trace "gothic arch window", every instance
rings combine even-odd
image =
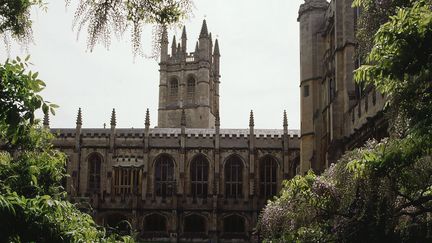
[[[101,170],[101,166],[102,160],[101,156],[96,153],[92,153],[88,158],[88,166],[89,176],[88,180],[89,184],[89,191],[92,192],[99,192],[100,190]]]
[[[192,160],[190,168],[191,184],[191,193],[193,197],[201,197],[203,198],[207,197],[208,189],[209,164],[207,160],[204,156],[200,155],[198,155]]]
[[[206,219],[202,216],[194,214],[193,215],[187,216],[185,217],[184,222],[184,232],[189,233],[205,233],[206,231]]]
[[[176,78],[172,78],[169,83],[169,96],[172,98],[177,98],[178,92],[178,85],[179,87],[178,80]]]
[[[243,165],[241,159],[237,156],[231,156],[227,161],[225,164],[225,194],[227,198],[241,198],[242,196],[243,176]]]
[[[237,234],[246,232],[245,231],[245,222],[244,218],[238,215],[232,215],[225,217],[223,221],[223,228],[225,233],[237,233]]]
[[[172,159],[168,156],[167,155],[163,155],[159,157],[155,163],[155,190],[156,196],[167,197],[169,197],[173,195],[176,186],[174,174],[174,163]]]
[[[260,162],[260,195],[265,198],[267,199],[272,197],[276,195],[277,193],[277,169],[278,165],[276,160],[274,158],[270,156],[265,156]]]
[[[150,214],[144,218],[144,231],[151,232],[166,232],[167,230],[167,221],[165,217],[161,215],[157,214]]]
[[[193,104],[194,103],[194,99],[196,86],[196,82],[193,76],[189,76],[187,82],[187,100],[189,104]]]

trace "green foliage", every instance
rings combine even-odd
[[[432,76],[431,72],[432,64],[432,47],[430,44],[432,41],[432,20],[431,1],[421,0],[423,1],[414,1],[412,7],[402,8],[398,8],[396,14],[390,17],[389,21],[381,26],[374,39],[374,45],[366,61],[366,65],[361,66],[355,73],[356,80],[361,80],[374,85],[377,89],[388,97],[388,102],[397,115],[407,121],[407,124],[411,131],[416,130],[420,133],[429,133],[432,123],[432,94]]]
[[[0,36],[7,38],[11,37],[14,39],[26,44],[31,41],[32,37],[32,22],[30,18],[30,9],[33,5],[41,8],[45,8],[45,3],[41,0],[0,0]]]
[[[28,128],[35,124],[35,119],[34,114],[36,110],[42,108],[45,113],[50,110],[54,114],[54,108],[58,108],[56,104],[51,104],[43,99],[39,94],[45,88],[45,83],[38,78],[38,73],[27,72],[29,56],[22,60],[18,57],[14,60],[7,60],[4,64],[0,64],[0,114],[0,139],[4,142],[10,145],[25,144],[32,144],[18,140],[28,139],[29,132]]]
[[[432,240],[430,235],[432,220],[428,215],[432,212],[432,160],[428,153],[430,142],[419,149],[422,153],[412,152],[412,145],[399,147],[404,144],[411,144],[412,139],[391,139],[379,143],[371,141],[365,147],[348,152],[335,164],[318,177],[311,172],[304,176],[298,176],[291,180],[286,182],[280,196],[266,206],[260,217],[258,228],[260,232],[268,241],[279,242],[425,242]],[[424,138],[432,142],[432,135]]]
[[[128,242],[133,240],[129,237],[122,237],[115,234],[108,235],[102,227],[97,226],[89,215],[79,211],[74,205],[66,201],[64,189],[61,183],[66,176],[65,169],[65,154],[53,148],[51,141],[53,137],[51,133],[41,128],[33,115],[36,110],[41,109],[47,113],[49,109],[53,113],[57,106],[44,101],[42,97],[38,94],[45,86],[43,82],[37,78],[37,73],[26,72],[28,57],[25,61],[17,60],[7,62],[0,66],[1,81],[0,92],[0,192],[0,242],[94,242],[98,241],[107,242],[121,241]]]

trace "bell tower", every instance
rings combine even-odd
[[[219,108],[219,102],[220,56],[218,40],[216,40],[214,46],[211,35],[208,31],[206,21],[204,20],[194,52],[187,53],[187,36],[185,26],[183,29],[181,38],[178,44],[174,35],[171,45],[171,54],[168,53],[168,35],[165,29],[163,33],[161,46],[160,69],[159,101],[158,118],[158,127],[165,128],[175,128],[180,127],[182,110],[185,110],[186,120],[186,127],[193,128],[214,128],[215,120],[215,115]]]

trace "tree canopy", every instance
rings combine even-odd
[[[124,35],[126,31],[130,30],[132,39],[132,49],[134,54],[141,53],[141,41],[142,30],[145,25],[154,25],[154,51],[158,51],[158,43],[162,33],[162,26],[169,26],[177,24],[189,16],[191,12],[193,5],[191,0],[83,0],[79,0],[75,13],[73,24],[78,36],[83,31],[87,31],[87,45],[90,52],[99,43],[107,47],[110,45],[111,39],[115,36],[119,37]],[[32,23],[30,11],[32,7],[47,9],[47,4],[46,0],[0,0],[0,36],[8,42],[12,39],[26,45],[32,42]],[[64,0],[67,5],[71,5],[73,1],[69,0]]]

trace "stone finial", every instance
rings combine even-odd
[[[76,121],[76,125],[79,126],[83,125],[82,124],[82,115],[81,108],[79,108],[77,117]]]
[[[215,43],[213,55],[216,56],[220,56],[219,46],[218,42],[218,38],[217,40],[216,38]]]
[[[220,127],[220,119],[219,110],[216,110],[215,115],[215,125],[216,127]]]
[[[283,126],[286,127],[288,127],[288,122],[286,110],[284,110],[283,122]]]
[[[204,18],[203,22],[199,37],[201,38],[205,38],[208,37],[208,31],[206,21]]]
[[[181,121],[180,125],[182,126],[186,126],[186,116],[185,111],[186,110],[182,109],[181,117]]]
[[[43,126],[45,128],[49,128],[49,111],[45,112],[44,111]]]
[[[117,126],[116,125],[116,113],[114,108],[113,108],[111,116],[110,125],[113,127]]]
[[[254,127],[254,117],[253,110],[250,111],[250,116],[249,125],[250,127]]]
[[[150,126],[150,117],[149,110],[147,107],[145,121],[145,126],[148,127]]]

